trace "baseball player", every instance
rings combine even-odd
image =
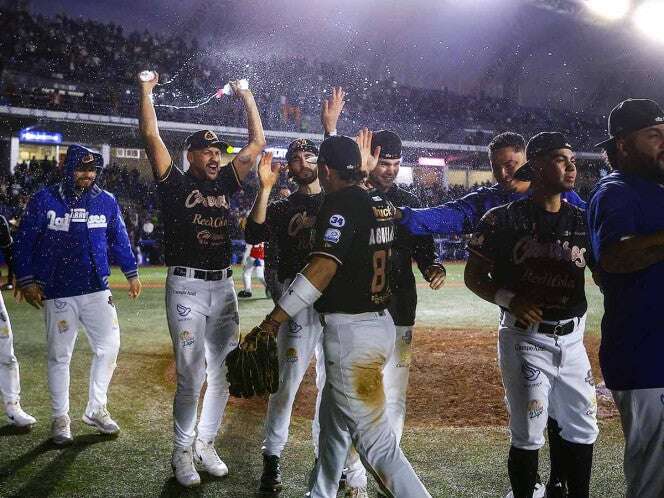
[[[258,279],[266,289],[266,295],[267,293],[267,287],[264,270],[265,270],[265,251],[263,242],[256,244],[246,244],[245,253],[243,257],[243,277],[244,289],[238,293],[238,297],[244,298],[248,298],[252,297],[252,287],[251,282],[253,273],[255,272]]]
[[[391,269],[390,282],[392,289],[392,295],[388,309],[396,327],[396,337],[394,353],[385,366],[383,379],[386,396],[386,411],[395,433],[397,442],[401,441],[406,409],[406,396],[410,365],[412,335],[417,302],[416,284],[411,262],[414,258],[422,274],[432,289],[440,289],[444,282],[446,275],[444,267],[437,261],[432,235],[413,236],[403,226],[397,226],[391,252]],[[396,206],[420,207],[418,199],[412,194],[402,189],[395,184],[401,162],[402,144],[398,135],[391,131],[381,130],[373,134],[371,150],[381,147],[378,163],[369,176],[370,185],[377,189],[384,198]],[[347,465],[346,480],[348,495],[366,493],[367,479],[363,466],[355,464],[355,460],[351,458]],[[358,454],[351,452],[353,456]]]
[[[249,215],[244,238],[251,244],[267,240],[271,251],[275,251],[278,256],[276,263],[279,288],[287,288],[304,266],[313,247],[316,217],[324,197],[319,181],[317,165],[309,162],[317,156],[318,148],[311,140],[297,139],[289,144],[286,156],[289,175],[298,186],[297,191],[287,197],[268,204],[269,195],[279,176],[279,170],[271,166],[271,157],[266,155],[259,166],[259,189],[256,200]],[[262,448],[264,466],[260,487],[261,492],[276,492],[282,488],[279,460],[287,441],[293,401],[312,357],[316,355],[316,384],[318,391],[312,434],[315,455],[318,456],[319,425],[318,414],[321,393],[325,380],[325,374],[322,362],[322,328],[319,315],[312,305],[293,316],[282,325],[277,336],[280,378],[279,389],[269,397],[265,428],[265,437]],[[336,132],[336,123],[343,109],[345,93],[342,88],[333,88],[332,95],[323,101],[322,120],[326,135]]]
[[[37,420],[22,409],[20,403],[20,384],[19,365],[13,350],[13,334],[7,311],[1,293],[0,296],[0,395],[2,395],[6,415],[10,424],[20,428],[30,429]],[[0,248],[8,267],[11,263],[12,256],[11,251],[12,239],[9,225],[5,217],[0,214]]]
[[[371,148],[371,133],[365,130],[358,139],[362,148],[349,137],[337,136],[327,138],[321,145],[317,161],[321,182],[327,194],[317,217],[315,245],[308,264],[295,278],[276,306],[259,327],[275,334],[282,323],[313,305],[320,314],[323,327],[323,345],[325,357],[326,380],[321,399],[319,453],[310,482],[310,497],[335,497],[348,451],[352,441],[366,467],[372,472],[382,490],[390,496],[430,497],[399,447],[386,413],[382,371],[393,352],[396,333],[393,322],[386,309],[390,296],[390,250],[394,237],[394,207],[374,190],[366,190],[361,184],[364,178],[361,149],[367,151]],[[378,161],[379,148],[368,162],[367,171]]]
[[[23,215],[16,237],[14,256],[17,283],[22,297],[37,309],[44,308],[48,350],[48,382],[53,412],[52,437],[54,443],[60,445],[72,443],[69,414],[69,367],[80,324],[84,327],[93,355],[90,377],[88,402],[82,420],[105,434],[117,434],[120,429],[107,410],[107,392],[115,367],[120,344],[120,334],[116,310],[108,283],[110,255],[118,262],[129,283],[129,296],[136,299],[141,291],[136,262],[118,204],[112,195],[95,184],[98,172],[103,166],[102,156],[79,145],[70,145],[67,151],[62,182],[39,190],[30,200]]]
[[[397,210],[397,216],[403,215],[401,222],[413,235],[439,234],[448,236],[461,233],[472,234],[476,229],[481,218],[489,209],[521,199],[529,195],[530,181],[517,179],[515,174],[526,162],[526,143],[521,135],[511,132],[505,132],[494,137],[488,146],[489,158],[492,171],[497,183],[490,187],[482,187],[460,198],[435,207],[421,209],[405,206]],[[547,425],[551,466],[551,473],[547,487],[548,498],[556,498],[562,493],[561,489],[565,486],[558,470],[560,459],[558,449],[561,443],[559,427],[555,418],[554,407],[550,407]],[[573,191],[566,191],[561,194],[563,199],[573,205],[585,209],[587,204]],[[538,483],[534,498],[541,498],[544,493],[544,487]]]
[[[217,477],[225,476],[229,471],[217,454],[214,445],[229,395],[224,364],[226,354],[237,346],[239,335],[238,306],[231,271],[231,240],[229,236],[229,197],[241,189],[241,183],[266,145],[260,116],[252,93],[231,82],[234,93],[243,101],[247,113],[249,141],[228,166],[221,167],[222,156],[230,149],[212,130],[201,130],[189,136],[184,142],[190,167],[186,173],[174,166],[170,155],[159,134],[151,93],[158,78],[145,82],[139,79],[141,92],[139,124],[145,147],[157,183],[165,230],[165,259],[168,270],[166,285],[167,320],[175,355],[177,382],[174,404],[174,448],[171,462],[177,481],[184,486],[200,485],[199,469]],[[207,387],[203,400],[200,419],[196,425],[198,402],[203,384],[207,379]]]
[[[610,138],[598,145],[605,149],[607,160],[614,171],[600,180],[591,196],[587,213],[593,253],[598,263],[605,310],[601,328],[600,364],[606,385],[611,390],[620,415],[625,439],[624,470],[627,486],[626,497],[653,498],[664,496],[664,365],[660,359],[664,347],[664,320],[661,312],[664,276],[664,120],[664,111],[656,102],[644,99],[629,99],[616,106],[610,113],[608,126]]]
[[[527,164],[521,167],[516,178],[532,181],[532,196],[489,210],[482,219],[469,244],[470,257],[465,270],[465,282],[469,289],[483,299],[499,305],[501,309],[499,333],[499,360],[510,418],[511,442],[508,463],[508,470],[514,498],[532,497],[537,479],[538,451],[544,443],[544,433],[549,407],[554,407],[562,441],[560,449],[562,478],[567,484],[569,497],[588,497],[593,448],[597,434],[595,389],[589,362],[583,341],[587,305],[584,288],[584,273],[588,258],[585,216],[582,210],[562,201],[562,192],[572,190],[576,178],[575,155],[565,137],[559,133],[540,133],[530,140],[527,147]]]

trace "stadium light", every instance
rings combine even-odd
[[[614,21],[625,17],[631,9],[631,0],[586,0],[585,3],[588,9],[598,16],[610,21]]]
[[[648,0],[639,5],[634,14],[633,19],[634,23],[639,30],[650,37],[660,42],[664,43],[664,29],[662,23],[664,19],[664,0]]]

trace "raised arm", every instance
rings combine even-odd
[[[337,134],[337,123],[345,105],[345,100],[346,93],[342,87],[333,87],[332,92],[329,98],[324,98],[321,107],[321,123],[324,130],[324,134],[326,138]]]
[[[272,189],[276,183],[279,177],[280,169],[279,165],[272,165],[273,154],[269,152],[262,157],[258,167],[259,187],[257,195],[253,206],[249,214],[249,219],[258,224],[262,224],[266,222],[268,200]]]
[[[165,176],[172,163],[172,159],[168,150],[160,136],[158,126],[156,114],[153,101],[153,90],[158,81],[158,75],[155,71],[155,78],[149,81],[144,81],[138,78],[140,94],[139,109],[139,129],[144,145],[147,156],[150,162],[155,179],[160,180]]]
[[[235,95],[243,101],[247,116],[248,136],[249,142],[240,151],[233,161],[236,173],[240,181],[243,181],[256,162],[257,157],[261,154],[266,145],[266,141],[260,116],[255,100],[252,93],[249,89],[240,89],[238,81],[229,82]]]

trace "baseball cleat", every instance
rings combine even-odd
[[[223,477],[228,475],[228,469],[225,463],[220,458],[215,450],[213,441],[207,442],[203,441],[200,439],[196,439],[193,451],[193,459],[195,467],[199,471],[204,471],[215,477]]]
[[[242,290],[238,292],[237,296],[240,298],[250,298],[252,297],[252,293],[250,291],[244,290]]]
[[[275,455],[267,455],[263,454],[263,471],[260,484],[259,491],[263,493],[279,493],[282,489],[282,485],[280,465],[280,457]]]
[[[58,417],[54,417],[52,424],[52,440],[55,445],[61,446],[71,444],[73,441],[73,439],[70,428],[70,420],[69,416],[65,414],[65,415]]]
[[[201,482],[200,477],[194,466],[193,459],[193,451],[191,447],[187,448],[175,448],[172,455],[171,465],[176,479],[179,484],[185,487],[194,487],[200,485]]]
[[[5,403],[5,409],[7,417],[10,423],[11,424],[19,428],[29,429],[36,423],[36,419],[22,410],[20,404],[17,400],[16,402],[9,402]]]
[[[343,498],[368,498],[367,487],[347,487],[344,491]]]
[[[83,422],[95,428],[101,433],[111,435],[117,434],[121,431],[118,425],[112,418],[106,408],[102,408],[90,415],[84,414],[82,418]]]
[[[564,484],[560,482],[550,483],[546,486],[546,495],[545,493],[546,498],[567,498],[567,493]]]
[[[546,496],[546,488],[541,482],[537,482],[535,485],[534,490],[532,496],[532,498],[545,498]],[[512,490],[510,490],[506,496],[505,498],[514,498],[514,495]]]

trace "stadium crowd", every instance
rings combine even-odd
[[[360,125],[393,129],[406,139],[453,143],[484,144],[493,135],[507,129],[529,136],[543,129],[557,129],[575,138],[581,150],[601,138],[605,119],[601,117],[552,109],[526,108],[508,100],[479,95],[458,95],[446,88],[433,89],[417,88],[395,81],[389,73],[372,79],[367,78],[368,68],[299,57],[275,57],[251,60],[211,49],[201,50],[196,40],[186,41],[182,36],[143,32],[126,33],[121,26],[59,15],[53,18],[32,14],[28,10],[2,8],[0,12],[0,104],[134,117],[138,98],[133,79],[140,70],[150,68],[160,72],[162,82],[173,81],[160,87],[157,103],[188,106],[213,93],[229,79],[247,78],[254,91],[266,129],[306,132],[317,128],[320,98],[331,80],[347,89],[353,104],[341,119],[340,125],[353,129]],[[159,110],[164,119],[220,123],[231,126],[243,125],[243,115],[238,105],[231,104],[182,110],[165,108]]]

